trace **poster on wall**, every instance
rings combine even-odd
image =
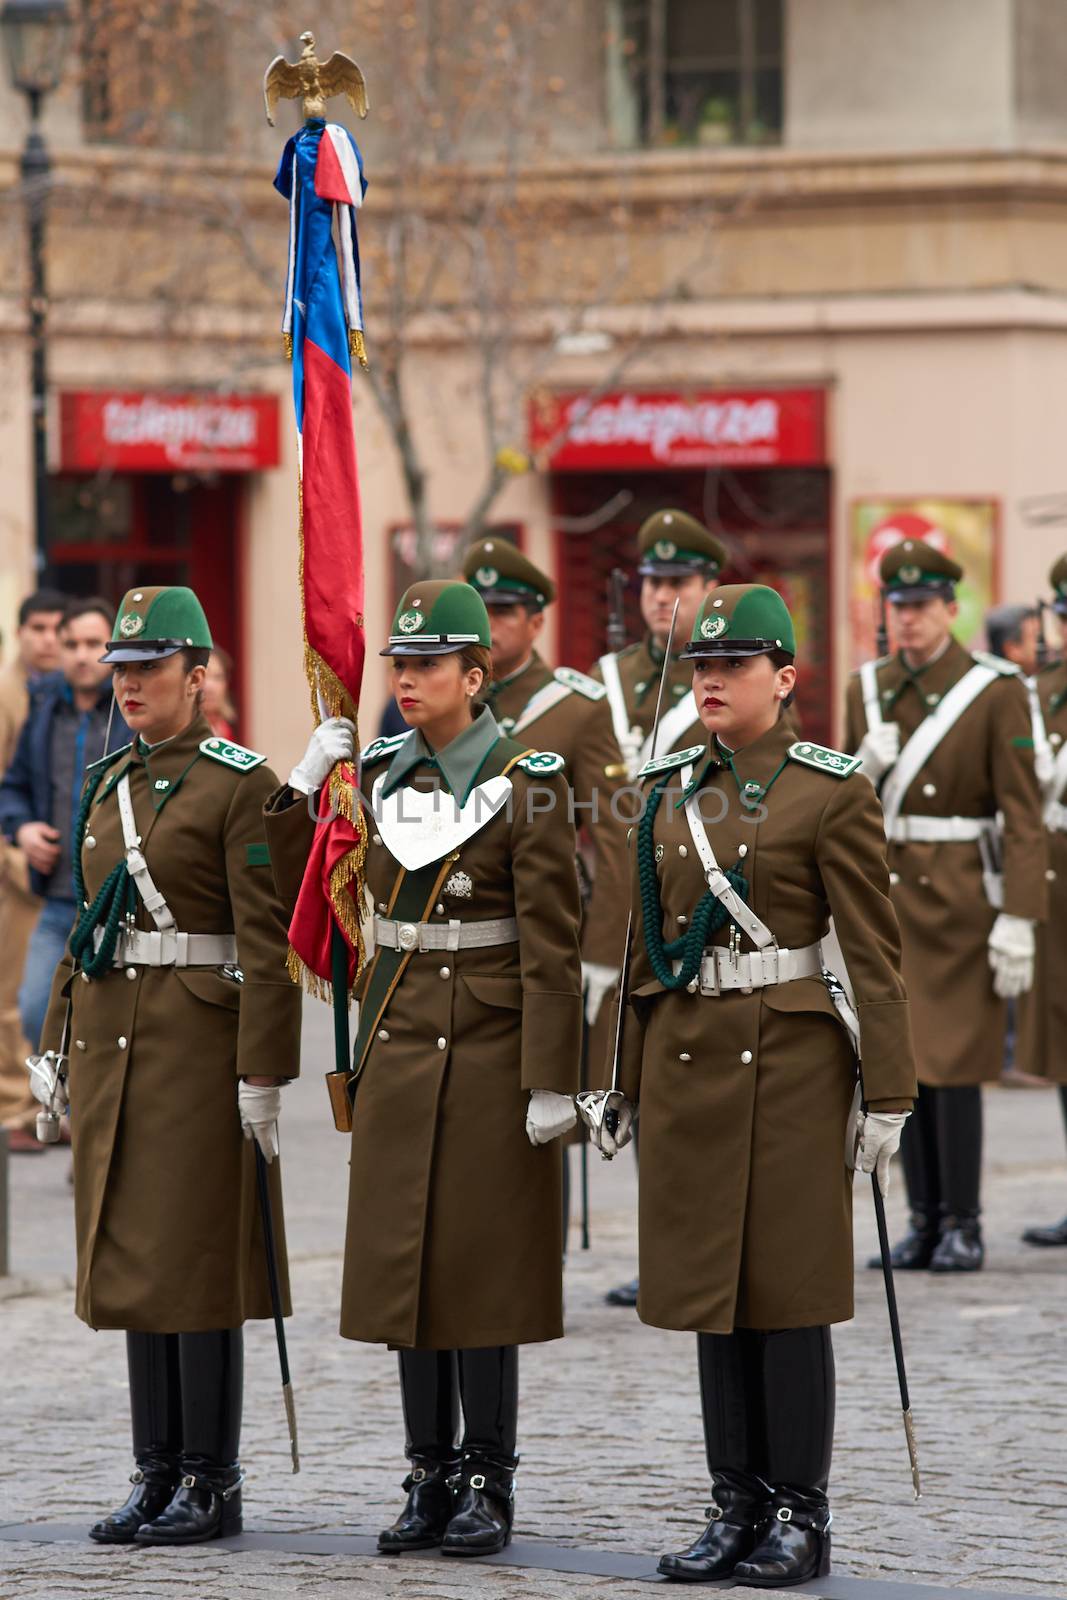
[[[958,562],[965,572],[957,591],[959,613],[952,631],[965,647],[985,647],[984,615],[995,602],[998,557],[999,503],[992,499],[883,498],[853,501],[851,520],[849,607],[853,667],[875,655],[878,618],[878,566],[887,549],[906,538],[926,540]]]

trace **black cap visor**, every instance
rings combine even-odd
[[[186,648],[209,648],[189,646],[185,639],[162,639],[156,640],[138,639],[129,641],[123,640],[112,640],[104,655],[99,659],[101,663],[115,665],[161,659],[171,656]]]
[[[482,645],[482,641],[475,635],[439,635],[420,638],[391,636],[387,646],[378,652],[380,656],[421,657],[442,655],[459,652],[470,647]]]
[[[489,589],[475,588],[488,610],[494,607],[511,607],[520,604],[532,610],[541,611],[548,602],[531,589],[509,589],[499,585]]]
[[[949,579],[942,583],[927,583],[915,585],[902,585],[885,589],[887,602],[894,605],[921,603],[933,599],[940,599],[950,603],[956,599],[955,586]]]
[[[791,655],[784,645],[775,640],[759,639],[728,639],[721,638],[714,640],[690,640],[679,654],[679,659],[698,659],[706,657],[745,657],[784,651]]]
[[[641,577],[651,576],[678,577],[698,576],[707,580],[715,577],[720,569],[715,562],[707,560],[692,561],[664,560],[645,558],[639,563],[638,572]]]

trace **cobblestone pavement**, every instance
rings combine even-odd
[[[902,1276],[899,1291],[925,1485],[922,1504],[912,1503],[880,1275],[860,1270],[856,1321],[835,1331],[840,1405],[832,1489],[837,1574],[1049,1595],[1067,1592],[1067,1252],[1026,1250],[1017,1240],[1025,1221],[1058,1218],[1067,1208],[1067,1164],[1057,1102],[1048,1090],[991,1090],[987,1095],[986,1272],[968,1280]],[[638,1553],[678,1547],[697,1530],[706,1500],[692,1338],[642,1327],[631,1313],[603,1305],[604,1289],[630,1275],[634,1260],[634,1168],[628,1155],[612,1166],[591,1162],[593,1250],[572,1250],[567,1272],[568,1339],[523,1351],[517,1537]],[[246,1527],[257,1531],[328,1530],[372,1534],[395,1514],[400,1498],[402,1432],[393,1355],[340,1340],[336,1332],[348,1144],[332,1130],[320,1071],[328,1067],[329,1014],[309,1003],[302,1082],[286,1091],[283,1139],[296,1316],[288,1326],[304,1459],[300,1477],[290,1476],[271,1327],[261,1323],[246,1330]],[[12,1159],[13,1279],[0,1285],[0,1370],[3,1374],[0,1524],[37,1520],[82,1524],[120,1500],[129,1465],[122,1335],[88,1331],[71,1314],[72,1247],[66,1153]],[[605,1593],[622,1600],[647,1594],[645,1583],[521,1569],[218,1550],[114,1552],[89,1545],[0,1543],[0,1597],[242,1600],[246,1596],[402,1596],[407,1600],[522,1600]],[[870,1197],[857,1189],[857,1253],[861,1263],[875,1243]],[[899,1228],[904,1208],[898,1191],[890,1202],[891,1229]]]

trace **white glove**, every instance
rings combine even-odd
[[[238,1085],[238,1107],[242,1129],[246,1140],[254,1137],[268,1164],[272,1162],[279,1152],[277,1125],[281,1107],[281,1086],[252,1085],[241,1079]]]
[[[1034,923],[1030,920],[1002,912],[997,917],[989,936],[988,945],[988,959],[993,972],[993,985],[995,994],[1002,999],[1017,997],[1032,988],[1034,973],[1035,945]]]
[[[634,1108],[618,1090],[606,1091],[584,1091],[578,1098],[579,1110],[590,1132],[590,1141],[606,1159],[611,1159],[632,1139]],[[616,1125],[613,1134],[607,1124],[610,1113]]]
[[[573,1099],[569,1096],[546,1090],[532,1090],[530,1096],[526,1120],[526,1131],[531,1144],[535,1146],[546,1144],[570,1130],[578,1121]]]
[[[582,981],[585,1000],[585,1018],[587,1026],[591,1028],[595,1025],[600,1008],[606,996],[613,991],[620,975],[620,968],[602,964],[582,961],[581,965]]]
[[[60,1072],[60,1066],[66,1062],[66,1057],[59,1057],[55,1052],[49,1051],[41,1055],[34,1055],[27,1058],[25,1064],[29,1073],[31,1093],[42,1106],[52,1109],[59,1116],[66,1115],[70,1108],[65,1079]]]
[[[866,733],[857,752],[863,770],[873,783],[877,783],[899,758],[901,745],[899,725],[895,722],[884,722]]]
[[[856,1130],[858,1139],[857,1160],[858,1169],[865,1173],[876,1173],[879,1188],[884,1199],[888,1197],[890,1161],[899,1148],[904,1125],[910,1113],[876,1113],[859,1110],[856,1120]]]
[[[320,789],[338,761],[353,759],[355,748],[355,726],[351,720],[341,717],[324,720],[313,732],[302,760],[289,775],[289,787],[308,796]]]

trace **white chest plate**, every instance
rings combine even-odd
[[[441,859],[458,849],[493,819],[506,804],[512,789],[511,779],[503,775],[477,786],[461,808],[454,797],[440,790],[420,791],[403,785],[384,800],[382,795],[385,779],[384,773],[375,783],[372,794],[375,819],[385,845],[405,869],[413,871]]]

